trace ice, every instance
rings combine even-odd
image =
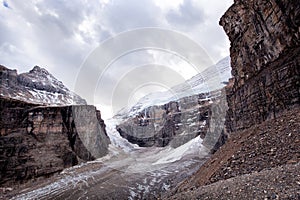
[[[108,155],[91,162],[84,163],[80,165],[64,170],[60,175],[61,177],[50,184],[29,192],[16,197],[13,199],[39,199],[51,196],[62,194],[67,191],[77,190],[84,186],[86,190],[93,189],[93,184],[99,188],[115,187],[117,188],[124,187],[124,185],[118,185],[120,176],[125,177],[130,185],[126,185],[128,193],[127,199],[135,199],[139,198],[141,193],[147,193],[154,187],[160,185],[162,189],[169,190],[171,186],[166,181],[175,176],[174,175],[188,169],[192,165],[207,156],[209,152],[207,148],[202,145],[202,140],[199,136],[176,148],[168,147],[153,147],[143,148],[130,143],[125,139],[120,136],[116,129],[116,125],[122,123],[126,118],[144,110],[150,106],[157,105],[162,105],[171,101],[183,97],[198,93],[208,91],[200,76],[196,76],[189,80],[189,84],[193,86],[193,89],[186,89],[186,84],[180,85],[176,88],[176,96],[173,92],[156,93],[150,94],[143,98],[132,108],[124,108],[113,118],[105,121],[106,126],[106,130],[111,142]],[[219,67],[221,76],[228,76],[221,73],[226,67],[229,58],[223,61]],[[96,163],[99,164],[100,168],[93,168],[93,170],[81,170]],[[36,91],[32,91],[33,95],[48,95],[45,93]],[[102,177],[107,177],[104,182]],[[212,75],[207,72],[206,76]],[[209,96],[204,98],[209,100]],[[205,122],[201,125],[205,127]],[[53,96],[58,97],[56,93]]]
[[[113,119],[113,118],[105,121],[106,125],[106,129],[111,142],[113,146],[112,148],[111,146],[112,151],[116,146],[126,152],[130,152],[135,149],[140,149],[140,147],[138,145],[130,143],[125,139],[120,136],[116,129],[116,125],[120,124],[122,120],[118,119]]]
[[[177,161],[181,159],[188,151],[196,147],[199,148],[200,148],[204,145],[202,145],[202,140],[199,136],[191,140],[183,145],[179,146],[179,147],[174,149],[174,148],[171,147],[161,154],[165,154],[159,160],[154,163],[153,164],[153,165],[164,164]]]

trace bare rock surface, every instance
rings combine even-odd
[[[8,98],[0,97],[0,112],[1,116],[0,123],[0,185],[13,185],[21,183],[40,177],[48,177],[53,174],[62,171],[64,168],[76,165],[82,161],[86,161],[101,157],[107,154],[108,150],[108,145],[110,142],[105,130],[105,125],[99,113],[94,106],[83,105],[73,106],[42,106],[28,103]]]
[[[299,132],[300,124],[300,108],[294,110],[285,112],[280,118],[269,120],[251,128],[234,134],[228,140],[225,145],[220,148],[192,177],[184,182],[177,188],[176,192],[185,191],[191,188],[210,184],[218,181],[240,176],[246,174],[252,173],[288,164],[295,164],[300,162],[300,136]]]
[[[231,43],[230,54],[233,79],[231,81],[231,86],[227,90],[227,98],[229,109],[226,122],[228,127],[231,132],[245,129],[269,119],[279,116],[282,111],[299,106],[300,102],[300,93],[299,89],[300,79],[300,28],[300,5],[299,1],[278,0],[252,0],[248,1],[236,0],[229,10],[225,13],[220,22],[229,38]]]
[[[264,170],[260,172],[256,172],[224,180],[205,186],[198,188],[192,188],[188,191],[183,193],[179,193],[168,199],[205,199],[209,200],[218,199],[225,199],[223,200],[232,199],[289,199],[293,200],[296,199],[300,199],[300,164],[298,163],[296,164],[290,164],[282,166]]]
[[[233,77],[226,88],[228,108],[226,119],[226,124],[229,134],[229,140],[192,176],[183,182],[165,198],[172,199],[300,199],[299,180],[300,146],[300,78],[299,74],[300,64],[300,19],[300,1],[276,0],[252,0],[248,1],[236,0],[220,20],[220,25],[222,25],[231,42],[230,52],[232,72]]]

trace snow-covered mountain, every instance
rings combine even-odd
[[[76,94],[68,89],[62,82],[58,80],[45,69],[40,67],[36,66],[31,70],[27,73],[23,73],[18,75],[16,70],[11,70],[5,67],[0,65],[0,80],[1,84],[0,89],[0,96],[7,97],[20,100],[31,103],[49,105],[79,105],[86,104],[86,101]]]
[[[172,101],[175,101],[179,99],[197,94],[210,92],[216,90],[221,89],[228,81],[231,76],[230,56],[224,58],[215,64],[207,68],[207,69],[182,83],[171,88],[169,91],[152,93],[149,94],[140,99],[133,107],[126,107],[120,110],[114,118],[131,117],[151,106],[158,105],[162,105]]]

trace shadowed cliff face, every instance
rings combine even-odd
[[[125,138],[130,142],[143,147],[149,147],[153,146],[162,147],[169,145],[175,148],[186,143],[192,139],[200,135],[203,140],[203,144],[209,149],[214,149],[223,143],[225,138],[219,140],[220,134],[225,133],[223,129],[227,107],[226,97],[224,89],[222,89],[230,77],[230,66],[229,57],[226,57],[214,65],[210,66],[200,73],[181,84],[172,87],[170,91],[150,94],[144,97],[135,105],[131,109],[125,108],[114,117],[122,119],[117,129],[121,136]],[[214,83],[213,86],[208,83]]]
[[[157,146],[162,147],[169,145],[176,148],[177,147],[184,144],[194,138],[200,135],[203,140],[203,144],[209,149],[213,148],[219,138],[223,128],[226,110],[227,109],[225,95],[222,95],[223,90],[219,90],[209,93],[203,93],[182,98],[176,101],[173,101],[163,105],[158,106],[158,105],[149,107],[144,110],[134,117],[129,119],[123,123],[118,125],[117,129],[121,136],[125,138],[130,142],[143,147]]]
[[[283,110],[290,109],[299,105],[300,70],[300,6],[299,1],[277,0],[254,0],[246,1],[236,0],[234,4],[225,14],[220,21],[231,42],[231,49],[230,47],[232,72],[233,78],[230,85],[227,89],[227,97],[229,108],[227,119],[227,126],[231,132],[244,129],[266,120],[278,117]]]
[[[0,99],[1,104],[0,111],[1,116],[0,123],[1,132],[0,139],[0,173],[0,184],[7,182],[23,182],[29,179],[40,177],[47,177],[54,173],[62,171],[63,169],[77,164],[83,160],[87,161],[107,155],[109,140],[105,131],[105,126],[99,112],[94,106],[89,106],[85,105],[79,106],[49,107],[44,107],[15,100],[4,98]]]
[[[226,123],[231,133],[227,142],[193,175],[181,184],[173,192],[168,199],[259,199],[299,199],[299,174],[299,163],[300,141],[299,98],[300,78],[299,74],[300,66],[300,1],[276,0],[251,0],[247,1],[235,0],[234,3],[224,15],[220,21],[231,42],[230,50],[232,73],[233,77],[226,89],[227,99],[229,109],[227,113]]]
[[[203,94],[202,100],[201,95],[197,95],[183,98],[177,101],[173,101],[160,106],[152,106],[142,111],[136,116],[117,126],[117,129],[121,136],[125,138],[130,142],[138,145],[144,147],[156,146],[161,147],[167,146],[173,139],[175,139],[171,144],[176,147],[194,138],[200,134],[206,132],[209,121],[208,121],[210,105],[210,99],[203,100],[207,97]],[[202,106],[199,106],[201,102]]]

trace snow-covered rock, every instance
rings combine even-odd
[[[151,146],[163,147],[169,145],[173,147],[177,147],[184,144],[199,135],[203,139],[206,146],[212,149],[217,141],[223,129],[227,106],[224,89],[222,89],[230,77],[230,62],[228,56],[215,65],[208,68],[201,73],[195,76],[181,84],[173,87],[171,91],[155,93],[150,94],[144,97],[134,106],[130,109],[126,108],[120,111],[114,118],[120,120],[116,128],[122,137],[126,138],[130,142],[138,145],[142,147],[153,147]]]
[[[68,89],[62,82],[58,80],[45,69],[40,67],[36,66],[31,70],[27,73],[23,73],[18,75],[16,70],[11,70],[3,66],[0,66],[0,80],[1,84],[0,89],[0,94],[1,96],[19,100],[31,103],[41,104],[48,105],[86,105],[86,101],[76,94]]]
[[[158,105],[163,105],[168,103],[172,101],[176,101],[182,98],[202,93],[205,93],[220,89],[227,83],[231,75],[230,57],[227,56],[215,64],[209,67],[202,72],[187,80],[183,83],[175,86],[170,89],[170,90],[163,92],[150,93],[142,98],[132,107],[126,107],[120,110],[114,118],[123,118],[132,117],[136,115],[140,112],[151,106]]]

